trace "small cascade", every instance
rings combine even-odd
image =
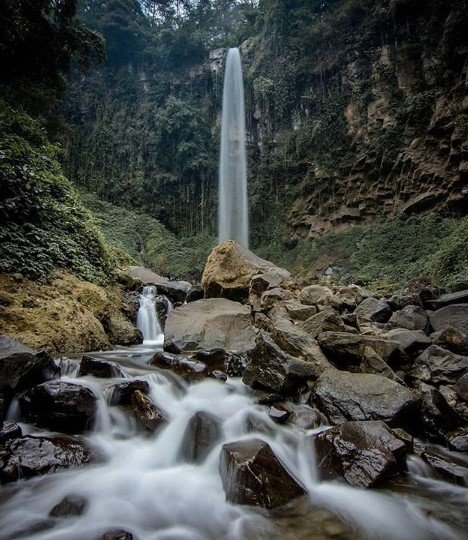
[[[137,316],[137,326],[143,335],[143,344],[148,345],[159,346],[163,344],[164,336],[158,318],[155,303],[157,292],[156,286],[150,285],[144,287],[140,296],[140,305]]]

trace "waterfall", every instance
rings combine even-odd
[[[157,290],[155,286],[149,285],[151,286],[145,286],[140,296],[140,305],[137,316],[137,326],[143,335],[143,344],[148,345],[161,345],[163,341],[163,333],[158,318],[155,305],[155,299],[157,294]]]
[[[219,206],[218,215],[219,241],[234,240],[247,247],[249,238],[248,218],[247,175],[245,135],[245,123],[244,94],[241,59],[239,48],[230,48],[227,57],[224,82],[219,178]]]

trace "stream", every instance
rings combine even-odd
[[[106,531],[122,529],[131,533],[133,538],[153,540],[214,539],[311,538],[460,539],[468,528],[466,512],[468,490],[432,478],[417,457],[410,457],[408,477],[378,490],[358,490],[338,481],[320,482],[316,475],[311,435],[325,427],[307,431],[274,423],[268,415],[268,409],[255,403],[252,391],[237,378],[230,378],[224,383],[210,378],[189,385],[170,371],[156,369],[148,363],[156,348],[141,346],[102,353],[92,353],[94,357],[117,363],[128,377],[146,380],[150,386],[150,396],[167,417],[169,422],[155,434],[144,433],[127,410],[108,404],[109,392],[106,387],[123,379],[101,379],[89,376],[77,378],[79,360],[71,358],[61,358],[62,380],[89,386],[99,398],[98,413],[93,430],[83,436],[105,456],[103,463],[5,485],[0,490],[0,538],[63,539],[73,540],[100,538]],[[218,467],[221,446],[226,442],[259,436],[266,441],[289,472],[306,488],[308,495],[296,501],[286,509],[269,514],[265,511],[226,502]],[[197,465],[185,462],[181,454],[182,439],[189,419],[196,411],[206,411],[217,416],[222,426],[222,437],[203,462]],[[53,519],[48,517],[51,508],[68,495],[80,495],[88,500],[88,509],[82,516]],[[20,423],[25,434],[49,434],[31,425]],[[18,420],[14,402],[9,412],[10,420]]]

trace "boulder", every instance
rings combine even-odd
[[[336,474],[343,476],[348,483],[354,487],[365,488],[372,487],[403,470],[405,457],[407,450],[405,442],[398,437],[381,421],[373,421],[361,422],[346,422],[320,433],[314,438],[316,453],[316,460],[317,468],[322,477],[332,477]]]
[[[395,381],[379,375],[343,372],[338,370],[327,370],[319,379],[313,391],[313,401],[324,414],[334,423],[341,423],[348,420],[382,420],[386,422],[392,427],[413,427],[417,422],[417,411],[418,399],[411,391]]]
[[[399,328],[403,328],[409,330],[419,330],[426,332],[429,326],[429,318],[427,313],[419,306],[413,305],[409,305],[400,310],[393,313],[389,321],[389,325]]]
[[[311,407],[305,404],[300,405],[296,405],[292,407],[292,412],[287,422],[295,426],[300,429],[307,430],[316,428],[327,423],[327,421],[323,414],[321,414],[318,410]]]
[[[16,340],[12,339],[6,335],[0,335],[0,361],[4,358],[12,355],[18,353],[26,353],[35,354],[36,351],[28,347],[22,343]]]
[[[434,442],[445,443],[446,435],[450,432],[455,430],[462,425],[462,420],[459,416],[449,404],[439,390],[427,384],[421,384],[420,390],[421,398],[421,416],[424,427],[426,437]]]
[[[223,445],[220,457],[220,472],[227,500],[233,503],[259,506],[268,509],[273,509],[282,506],[294,499],[305,494],[305,490],[295,481],[281,464],[268,444],[259,438],[234,442]]]
[[[151,365],[161,369],[167,369],[187,380],[191,381],[200,379],[208,376],[209,372],[207,365],[205,363],[185,357],[165,352],[158,352],[150,360]]]
[[[355,310],[354,312],[359,320],[366,321],[371,321],[381,323],[386,323],[389,319],[392,313],[388,304],[382,300],[377,299],[373,297],[368,297],[361,302]]]
[[[377,374],[393,380],[397,380],[398,378],[392,368],[370,347],[365,347],[364,352],[361,363],[359,367],[359,372],[364,373]]]
[[[347,326],[336,312],[332,310],[324,310],[312,316],[302,323],[300,327],[312,337],[317,338],[322,332],[331,331],[343,332],[350,331],[355,332],[354,329]]]
[[[191,290],[192,286],[189,282],[183,281],[170,281],[168,280],[163,282],[156,285],[158,293],[166,296],[173,304],[178,302],[183,303],[186,301],[187,297]]]
[[[309,334],[293,323],[289,319],[279,317],[271,323],[271,334],[274,340],[281,349],[292,356],[302,359],[314,365],[317,373],[320,373],[329,368],[330,364],[322,352],[316,340],[312,338]]]
[[[34,354],[26,352],[18,352],[0,359],[0,393],[5,397],[5,406],[7,408],[13,396],[18,393],[26,390],[40,383],[54,379],[60,376],[60,369],[55,363],[51,357],[44,353]]]
[[[79,377],[86,376],[91,376],[99,378],[123,378],[124,374],[118,366],[112,363],[97,359],[85,355],[82,357],[78,374]]]
[[[460,332],[451,327],[445,327],[444,329],[433,333],[429,336],[434,344],[457,354],[464,355],[468,355],[468,335]]]
[[[447,456],[425,451],[421,453],[421,458],[429,465],[436,475],[446,481],[463,486],[468,486],[468,468],[460,463],[453,461]]]
[[[468,427],[464,427],[450,434],[447,438],[449,450],[450,449],[457,452],[468,452]]]
[[[459,398],[460,398],[466,402],[468,402],[468,373],[467,373],[461,377],[460,378],[454,386],[453,389],[455,391]]]
[[[468,304],[457,304],[444,307],[435,311],[429,315],[430,323],[435,332],[440,331],[449,326],[464,334],[468,334]]]
[[[435,385],[446,384],[454,384],[463,376],[468,372],[468,357],[455,354],[436,345],[432,345],[422,352],[415,360],[411,367],[406,373],[409,379],[416,382],[420,381]]]
[[[139,390],[135,390],[131,396],[131,406],[133,414],[146,429],[152,432],[159,430],[163,425],[167,423],[167,420],[161,411],[147,395]]]
[[[106,315],[102,321],[101,321],[109,339],[110,343],[128,346],[142,343],[143,339],[143,334],[136,326],[121,313],[118,311],[114,311]]]
[[[86,498],[78,495],[70,495],[64,497],[61,501],[54,506],[49,513],[49,516],[52,517],[62,518],[79,516],[83,515],[86,511],[88,506],[88,502]]]
[[[399,328],[382,333],[381,337],[390,341],[397,342],[401,351],[406,357],[411,359],[418,355],[422,351],[430,346],[432,343],[425,333],[420,330],[410,330]]]
[[[172,310],[172,306],[168,298],[164,295],[156,295],[154,302],[159,324],[160,324],[162,330],[166,329],[165,328],[165,324],[168,313]]]
[[[254,389],[259,389],[268,390],[285,394],[292,394],[305,385],[308,379],[316,379],[318,375],[316,367],[313,363],[298,359],[291,356],[284,352],[265,332],[261,331],[257,338],[256,346],[248,354],[248,363],[243,376],[243,382]]]
[[[260,302],[261,308],[265,311],[272,308],[279,303],[283,304],[285,301],[289,301],[293,299],[293,293],[289,290],[278,287],[264,292],[261,296]]]
[[[275,422],[279,424],[285,424],[288,420],[291,415],[291,411],[285,405],[281,403],[276,403],[270,407],[268,414],[271,419]]]
[[[212,299],[199,300],[175,309],[167,317],[165,334],[164,349],[170,352],[194,351],[204,349],[222,348],[231,351],[246,351],[252,348],[255,342],[255,335],[251,322],[250,307],[222,298],[210,298]]]
[[[329,288],[324,286],[318,285],[310,285],[301,290],[300,294],[300,298],[302,303],[308,305],[328,305],[332,296],[333,296],[333,291]]]
[[[0,429],[0,444],[4,444],[7,440],[17,438],[22,436],[22,430],[20,426],[14,422],[6,421]]]
[[[283,303],[287,314],[294,321],[304,321],[317,313],[317,307],[309,305],[305,305],[297,301],[293,300],[289,300]]]
[[[186,300],[187,303],[203,299],[204,297],[204,293],[203,289],[200,285],[192,284],[190,289],[187,295]]]
[[[15,481],[19,478],[28,478],[66,469],[79,467],[86,464],[97,462],[98,456],[85,442],[76,438],[62,436],[58,437],[41,437],[25,436],[8,442],[5,448],[5,453],[0,459],[0,481],[5,482]]]
[[[366,347],[370,347],[386,362],[392,363],[398,359],[401,353],[397,342],[382,338],[377,336],[358,334],[354,334],[346,332],[324,332],[318,336],[318,342],[329,360],[338,365],[359,365],[363,356]]]
[[[436,310],[450,305],[459,304],[468,304],[468,289],[464,289],[466,290],[462,290],[448,294],[441,295],[439,298],[428,301],[427,303],[430,308]]]
[[[222,429],[218,420],[214,415],[204,411],[197,411],[190,419],[185,430],[181,445],[181,449],[180,453],[182,458],[190,462],[197,463],[203,462],[221,437]]]
[[[247,300],[252,278],[260,274],[267,274],[275,280],[275,284],[288,288],[293,282],[291,275],[287,270],[278,267],[272,263],[260,258],[243,246],[234,241],[230,240],[215,247],[208,258],[202,277],[202,286],[205,292],[205,298],[217,298],[222,297],[234,300]]]
[[[148,382],[141,380],[134,380],[136,379],[125,382],[116,384],[109,387],[110,395],[109,404],[115,406],[130,406],[132,402],[132,396],[137,390],[146,395],[149,393],[150,389]]]
[[[127,531],[123,529],[115,529],[117,530],[112,530],[105,533],[101,536],[100,535],[99,540],[134,540],[134,535],[128,531]]]
[[[208,366],[208,368],[211,372],[218,371],[224,372],[228,375],[234,377],[241,377],[246,367],[246,358],[242,355],[227,351],[221,348],[205,350],[196,351],[192,359],[202,362]]]
[[[97,407],[97,398],[89,388],[77,384],[60,381],[49,381],[34,387],[21,396],[20,401],[21,412],[26,419],[41,427],[68,433],[80,433],[91,428],[95,418]]]

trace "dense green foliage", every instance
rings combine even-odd
[[[56,268],[66,269],[87,280],[98,282],[106,281],[110,275],[114,264],[103,243],[101,235],[95,226],[90,213],[84,209],[72,185],[63,175],[57,157],[59,149],[48,141],[44,130],[39,123],[26,114],[12,109],[0,100],[0,220],[3,224],[0,230],[0,272],[20,272],[30,277],[45,277]]]
[[[179,238],[172,234],[158,221],[147,214],[126,209],[101,200],[91,193],[81,192],[82,199],[86,205],[96,217],[99,226],[103,232],[108,243],[131,256],[133,264],[141,264],[151,268],[162,274],[178,278],[199,280],[206,260],[216,240],[208,235],[201,234],[195,237],[185,238]]]
[[[465,279],[468,274],[468,218],[457,219],[430,216],[407,218],[403,217],[373,226],[359,226],[344,232],[335,233],[313,240],[301,240],[290,250],[283,244],[271,244],[259,250],[259,254],[287,267],[297,275],[310,279],[321,276],[328,267],[333,268],[332,279],[338,283],[361,282],[373,288],[385,288],[391,290],[402,286],[415,277],[425,277],[440,285],[448,287]]]

